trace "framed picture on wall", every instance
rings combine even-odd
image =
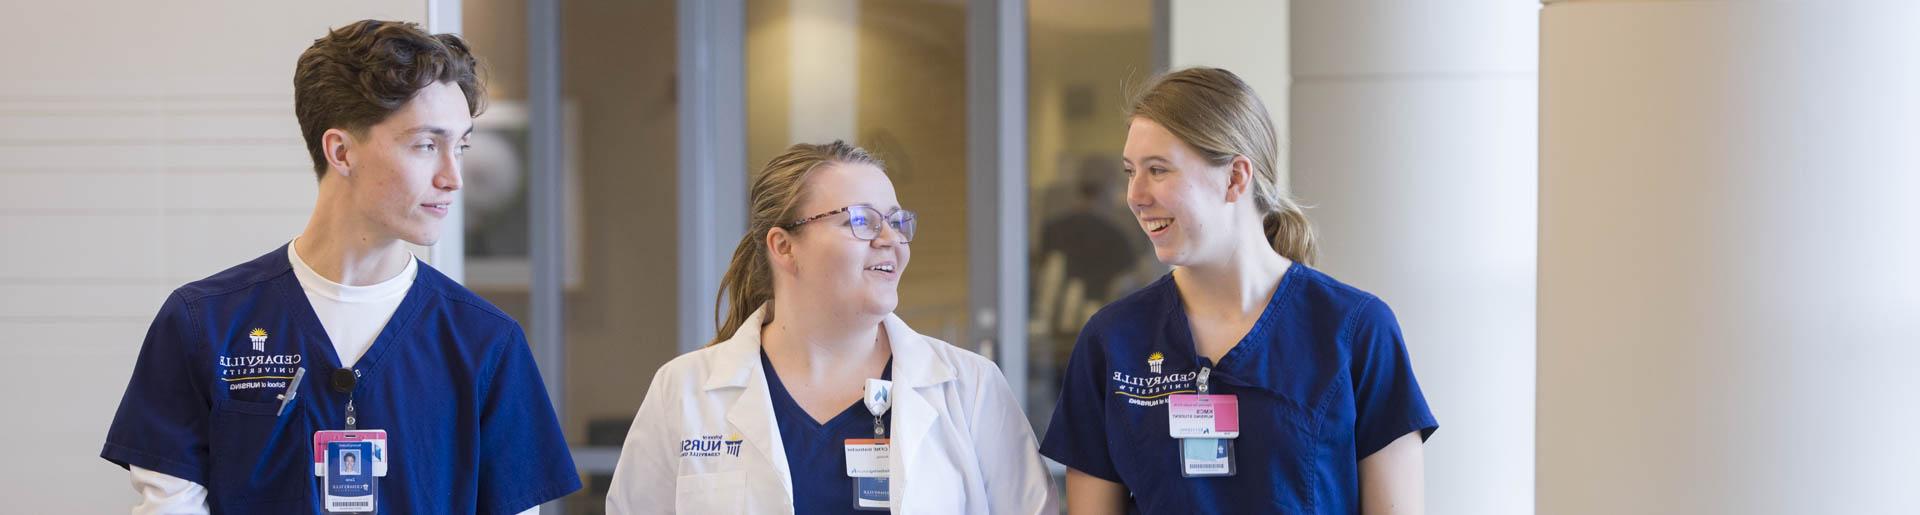
[[[476,120],[469,150],[464,158],[462,196],[464,223],[466,283],[470,288],[513,291],[527,291],[531,280],[532,247],[529,187],[531,174],[527,108],[522,101],[492,101]],[[576,289],[582,281],[581,243],[582,234],[578,148],[576,137],[578,120],[574,102],[564,100],[560,121],[562,129],[561,172],[568,201],[564,205],[563,223],[566,232],[563,261],[566,290]]]

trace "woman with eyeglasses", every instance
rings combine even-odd
[[[625,442],[607,500],[608,513],[845,513],[887,511],[902,513],[1030,514],[1057,512],[1050,479],[1038,455],[1035,437],[999,369],[989,359],[915,332],[893,313],[915,233],[915,213],[901,208],[881,162],[858,147],[837,141],[824,145],[798,144],[768,162],[750,187],[750,228],[736,249],[716,302],[717,338],[705,348],[673,359],[656,373]]]

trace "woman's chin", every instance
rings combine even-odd
[[[1162,264],[1170,267],[1175,266],[1181,266],[1185,265],[1187,261],[1185,253],[1181,252],[1177,249],[1168,247],[1154,246],[1154,253],[1157,260]]]
[[[898,303],[898,299],[897,294],[890,292],[885,292],[887,293],[872,295],[864,304],[863,314],[882,316],[893,313],[897,307]]]

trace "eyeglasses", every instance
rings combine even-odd
[[[851,233],[858,239],[870,241],[878,238],[884,226],[891,226],[898,236],[900,242],[911,242],[914,236],[916,221],[916,213],[896,207],[891,213],[883,214],[872,206],[864,204],[855,204],[842,208],[812,216],[787,224],[781,228],[789,230],[814,221],[843,212],[848,214],[848,226]]]

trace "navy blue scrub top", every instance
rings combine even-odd
[[[1171,274],[1099,311],[1082,329],[1066,372],[1059,401],[1040,453],[1078,471],[1124,485],[1131,495],[1132,513],[1359,513],[1358,462],[1401,436],[1418,430],[1424,440],[1439,426],[1420,392],[1395,316],[1381,300],[1304,265],[1291,265],[1249,333],[1214,365],[1197,355],[1179,293]],[[1237,474],[1230,477],[1185,478],[1181,475],[1177,441],[1168,435],[1167,395],[1195,392],[1198,369],[1210,364],[1210,393],[1238,395],[1241,433],[1234,443]]]
[[[874,511],[860,511],[853,508],[853,479],[847,476],[844,440],[874,438],[873,417],[861,399],[823,424],[813,419],[786,390],[763,350],[760,363],[766,372],[774,414],[788,462],[793,488],[793,502],[796,515],[835,513],[878,513]],[[890,380],[891,362],[890,357],[881,379]],[[890,423],[891,409],[882,418],[882,423]]]
[[[311,463],[314,431],[344,429],[348,394],[334,391],[330,379],[341,363],[292,271],[285,246],[259,258],[173,291],[148,332],[100,456],[120,466],[136,465],[204,485],[211,513],[323,513],[322,488]],[[378,509],[383,513],[517,513],[579,489],[581,484],[523,332],[514,320],[423,262],[404,300],[353,370],[360,374],[352,393],[359,429],[384,429],[388,434],[389,474],[380,479]],[[297,368],[307,369],[294,402],[283,414],[279,399]]]

